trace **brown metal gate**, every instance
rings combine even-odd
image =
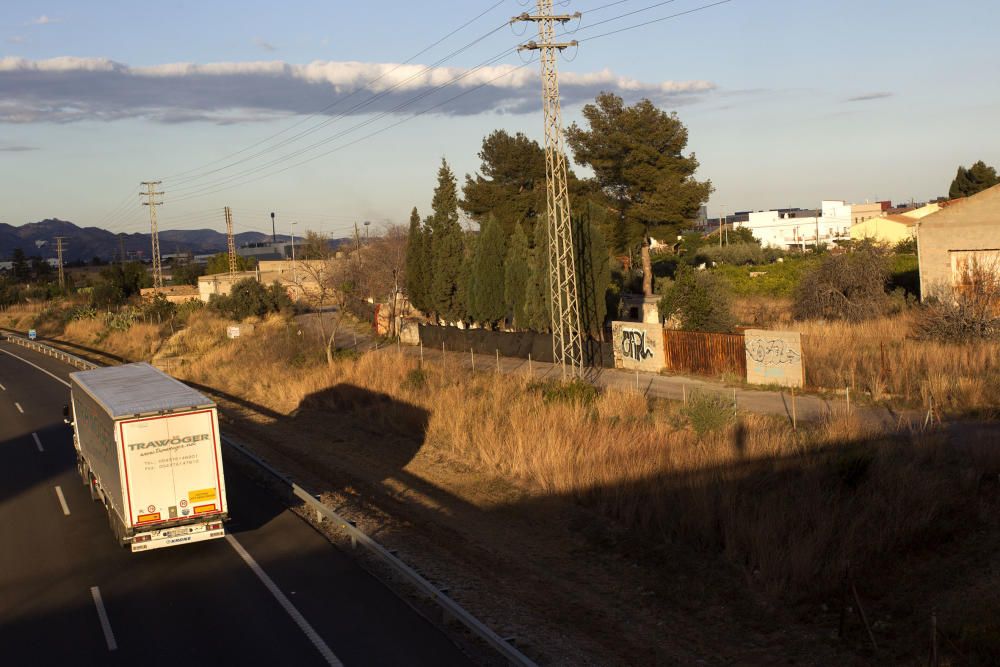
[[[681,331],[664,329],[665,369],[669,371],[684,371],[713,376],[731,373],[746,378],[746,365],[744,334],[729,334]]]

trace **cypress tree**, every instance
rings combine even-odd
[[[581,323],[581,329],[584,334],[599,340],[603,337],[603,327],[607,312],[607,293],[611,280],[609,256],[607,245],[600,226],[596,219],[594,207],[590,206],[586,214],[573,219],[574,229],[575,259]]]
[[[418,211],[416,207],[411,210],[405,263],[406,277],[406,286],[410,301],[417,309],[423,311],[427,310],[427,303],[425,285],[425,278],[426,268],[424,253],[424,236]]]
[[[471,315],[476,283],[478,277],[474,269],[474,260],[479,241],[478,237],[470,233],[464,233],[463,237],[464,243],[463,262],[458,282],[458,290],[456,294],[457,311],[461,313],[459,320],[476,320]]]
[[[528,279],[526,284],[525,303],[526,326],[532,330],[541,332],[549,330],[551,326],[550,315],[550,306],[548,240],[545,220],[535,225],[533,244],[528,257]]]
[[[526,308],[526,290],[529,277],[529,268],[528,264],[529,248],[527,238],[520,223],[516,223],[506,256],[504,279],[504,300],[505,310],[513,319],[513,328],[523,328],[527,326],[528,320]]]
[[[431,251],[430,304],[435,312],[445,321],[457,321],[465,318],[459,297],[459,283],[465,251],[462,230],[458,220],[457,185],[454,174],[443,158],[438,173],[438,183],[432,200],[431,235]]]
[[[469,314],[472,319],[484,325],[494,326],[506,316],[504,297],[504,263],[506,251],[504,235],[500,224],[493,215],[488,215],[482,225],[472,263],[474,278],[469,296],[468,307]]]

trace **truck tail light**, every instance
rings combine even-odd
[[[134,543],[140,543],[149,541],[152,537],[148,534],[142,534],[134,536],[133,540]]]
[[[218,530],[222,528],[222,523],[211,523],[207,525],[207,530],[209,531]]]

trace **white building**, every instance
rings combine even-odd
[[[818,242],[831,245],[836,241],[850,239],[851,216],[852,206],[841,200],[824,200],[818,215],[811,211],[801,213],[814,213],[810,215],[772,211],[751,212],[747,222],[736,222],[735,227],[748,228],[763,246],[787,249],[802,248],[814,245]]]

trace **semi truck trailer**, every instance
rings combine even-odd
[[[216,404],[206,396],[148,364],[136,363],[71,373],[71,417],[79,472],[93,499],[104,505],[115,540],[137,552],[224,537],[228,511]]]

